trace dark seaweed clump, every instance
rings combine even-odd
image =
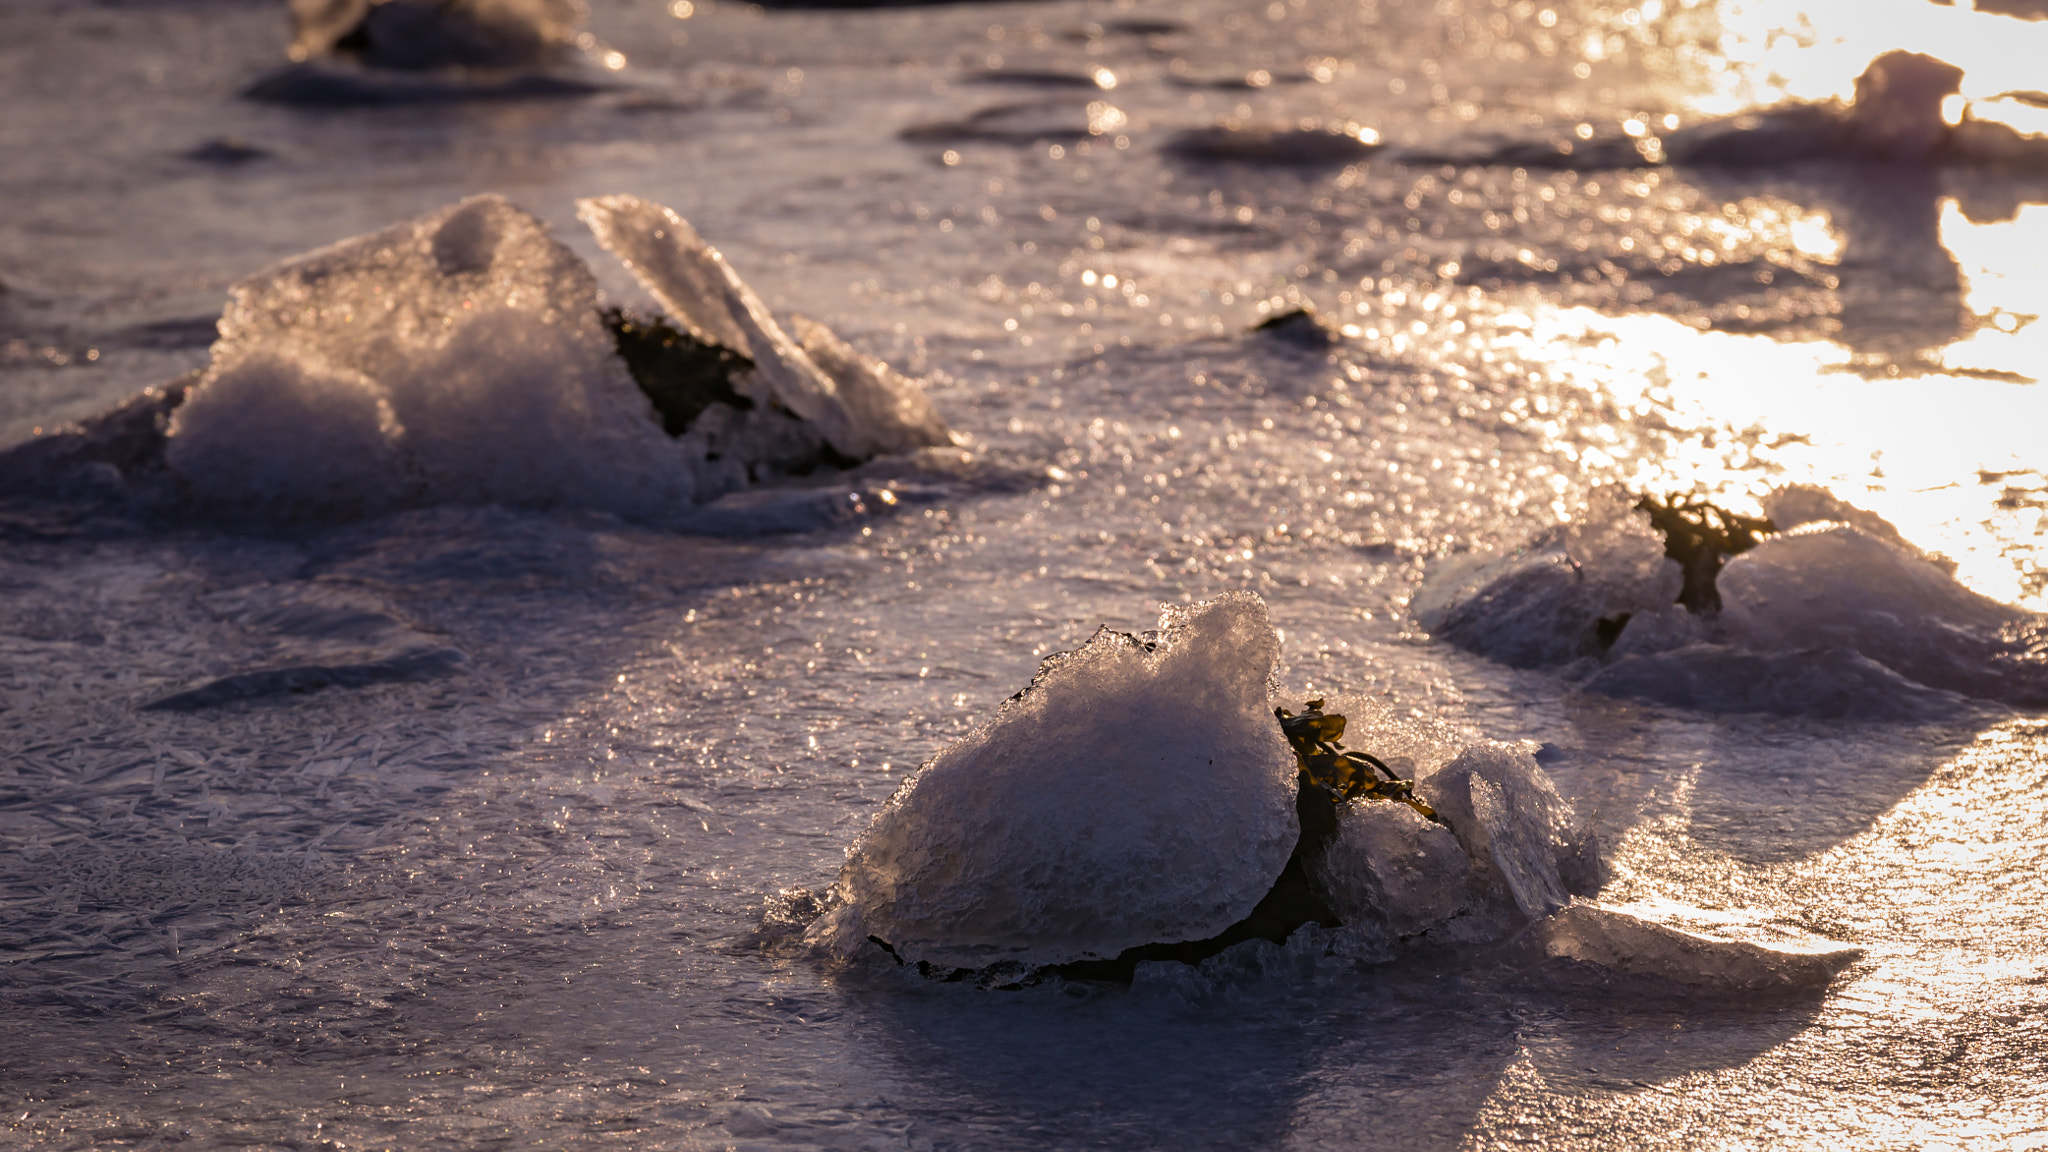
[[[1652,526],[1665,536],[1665,555],[1680,565],[1684,580],[1677,602],[1694,614],[1718,612],[1722,604],[1715,580],[1728,559],[1756,547],[1764,536],[1778,531],[1769,518],[1732,513],[1704,500],[1671,497],[1664,501],[1645,495],[1635,507],[1649,514]],[[1625,619],[1611,627],[1617,637]],[[1610,623],[1604,620],[1599,623],[1604,630]]]
[[[642,317],[616,307],[602,310],[603,323],[612,334],[617,351],[635,381],[660,415],[665,432],[673,437],[683,435],[712,403],[724,404],[740,412],[752,409],[753,401],[733,390],[734,375],[754,368],[752,359],[719,345],[708,343],[660,318]]]
[[[1300,307],[1273,315],[1254,326],[1253,331],[1303,351],[1320,352],[1329,350],[1337,344],[1337,336],[1327,324],[1311,310],[1305,307]]]

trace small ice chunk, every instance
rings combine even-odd
[[[1728,993],[1800,992],[1820,989],[1863,954],[1863,949],[1839,945],[1805,947],[1771,946],[1699,935],[1594,904],[1576,902],[1532,926],[1531,936],[1546,956],[1597,965],[1621,975],[1656,977],[1703,990]]]
[[[1893,49],[1875,58],[1855,81],[1854,98],[1847,120],[1850,148],[1858,154],[1891,162],[1931,160],[1948,136],[1949,127],[1942,115],[1943,100],[1960,91],[1963,69],[1925,54]]]
[[[1534,745],[1477,740],[1437,723],[1396,716],[1383,704],[1357,696],[1328,700],[1326,710],[1347,716],[1345,745],[1369,751],[1415,782],[1415,794],[1433,807],[1448,827],[1425,820],[1402,804],[1359,800],[1340,809],[1338,833],[1329,846],[1321,878],[1334,907],[1349,925],[1356,914],[1371,914],[1399,935],[1411,935],[1449,919],[1457,939],[1496,939],[1522,919],[1543,915],[1573,894],[1594,891],[1602,879],[1594,841],[1532,754]]]
[[[1481,740],[1472,744],[1448,764],[1417,781],[1416,790],[1450,826],[1469,858],[1504,887],[1524,916],[1538,917],[1563,904],[1567,896],[1560,865],[1576,856],[1579,836],[1574,813],[1527,750],[1507,744]]]
[[[1563,844],[1551,844],[1547,828],[1520,811],[1510,811],[1499,789],[1476,773],[1468,781],[1472,810],[1479,826],[1485,830],[1491,858],[1524,916],[1535,919],[1562,907],[1568,899],[1558,867],[1558,856]]]
[[[1338,830],[1323,850],[1316,878],[1345,924],[1378,918],[1396,936],[1412,936],[1457,913],[1465,903],[1471,864],[1451,831],[1426,819],[1405,803],[1364,799],[1349,801],[1338,808]]]
[[[532,68],[562,63],[570,58],[582,13],[577,0],[291,0],[292,37],[289,54],[294,61],[330,54],[353,56],[370,67],[406,70],[473,68]]]
[[[1078,650],[1047,661],[1030,688],[1005,703],[991,722],[946,748],[906,783],[851,848],[837,888],[847,904],[815,924],[806,939],[829,952],[851,955],[870,934],[888,942],[902,959],[959,968],[1011,962],[1032,966],[1111,958],[1136,945],[1210,939],[1247,916],[1278,878],[1298,842],[1295,759],[1268,710],[1267,685],[1280,648],[1261,599],[1235,593],[1164,613],[1161,632],[1149,642],[1104,629]]]
[[[1664,556],[1664,539],[1621,492],[1599,491],[1580,522],[1553,530],[1506,554],[1480,553],[1436,571],[1415,598],[1413,610],[1421,625],[1439,638],[1513,666],[1533,667],[1563,663],[1601,651],[1615,637],[1602,631],[1603,623],[1616,634],[1634,614],[1659,611],[1675,602],[1683,582],[1679,567]]]
[[[902,453],[930,447],[947,447],[953,443],[951,433],[921,388],[879,360],[864,356],[821,323],[800,315],[792,317],[792,326],[804,353],[835,385],[855,424],[872,442],[877,452]]]

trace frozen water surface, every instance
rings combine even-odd
[[[1872,57],[1903,46],[1958,64],[1967,116],[2030,130],[2042,22],[1936,4],[1049,2],[830,12],[600,0],[563,84],[531,100],[380,83],[383,106],[305,107],[237,96],[286,62],[282,5],[237,0],[23,3],[0,12],[0,440],[18,441],[205,366],[228,288],[290,257],[497,192],[585,262],[608,302],[651,309],[657,296],[577,222],[578,200],[624,194],[671,207],[719,247],[771,313],[827,323],[844,347],[784,333],[810,359],[921,377],[939,418],[967,441],[710,504],[695,535],[611,517],[601,499],[536,511],[453,502],[261,533],[10,499],[0,549],[0,983],[5,1141],[26,1146],[1230,1147],[2027,1146],[2048,1136],[2041,763],[2048,736],[2029,699],[1837,717],[1799,695],[1798,641],[1744,647],[1787,686],[1720,711],[1599,694],[1570,663],[1518,669],[1427,635],[1410,606],[1430,575],[1597,521],[1597,491],[1703,492],[1752,511],[1774,488],[1809,483],[1899,534],[1819,526],[1729,565],[1782,576],[1771,609],[1857,659],[1939,662],[1938,629],[1886,629],[1907,592],[1865,596],[1874,569],[1927,575],[1918,606],[2024,666],[2043,599],[2039,252],[2048,184],[2025,163],[1876,166],[1829,156],[1756,168],[1422,165],[1412,157],[1648,138],[1791,99],[1845,98]],[[904,775],[993,716],[1049,654],[1240,589],[1259,593],[1280,636],[1282,702],[1348,694],[1534,759],[1591,834],[1611,921],[1558,920],[1532,950],[1423,937],[1367,956],[1313,932],[1104,985],[1053,980],[1014,992],[927,981],[885,962],[842,967],[754,943],[765,897],[826,883]],[[1667,978],[1697,936],[1790,950],[1863,949],[1840,975],[1769,992],[1730,961],[1691,983]],[[1434,771],[1423,736],[1368,724],[1347,743]],[[1337,335],[1329,349],[1252,324],[1304,303]],[[1640,657],[1685,651],[1684,622],[1661,616]],[[1532,852],[1517,849],[1531,908],[1556,902]]]

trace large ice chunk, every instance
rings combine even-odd
[[[709,247],[667,244],[689,226],[661,207],[631,200],[632,214],[585,206],[602,238],[630,252],[654,251],[706,274],[721,296],[690,296],[674,281],[663,296],[684,326],[714,345],[705,363],[741,365],[688,407],[657,416],[649,398],[671,382],[666,359],[622,359],[628,329],[607,327],[592,272],[536,218],[488,194],[391,228],[295,258],[234,286],[208,370],[174,398],[162,457],[190,494],[215,510],[273,520],[362,516],[401,506],[452,503],[598,508],[637,520],[684,520],[696,505],[754,483],[950,441],[950,435],[916,384],[859,355],[821,325],[804,320],[800,331],[829,372],[794,344]],[[753,358],[752,370],[720,348]]]
[[[846,456],[861,460],[880,452],[951,444],[949,432],[918,388],[885,368],[860,356],[819,323],[801,320],[796,323],[803,343],[792,340],[722,256],[673,210],[627,194],[579,200],[579,214],[603,245],[623,262],[678,323],[707,343],[723,346],[752,359],[755,370],[736,384],[757,404],[782,407],[816,426],[834,449]]]
[[[1005,703],[991,722],[944,750],[908,781],[851,849],[837,888],[846,905],[814,926],[810,938],[841,953],[852,952],[870,935],[888,941],[903,958],[962,968],[1009,961],[1031,966],[1111,958],[1136,945],[1208,939],[1245,917],[1273,885],[1297,844],[1296,764],[1268,708],[1267,686],[1280,646],[1257,596],[1235,593],[1166,614],[1152,642],[1105,630],[1072,653],[1050,660],[1027,691]]]
[[[711,477],[690,466],[687,452],[664,436],[598,320],[595,281],[582,261],[549,235],[544,224],[494,195],[484,195],[395,227],[297,257],[233,287],[211,366],[172,419],[166,459],[207,501],[278,515],[370,512],[393,503],[457,502],[594,506],[646,518],[688,504]]]

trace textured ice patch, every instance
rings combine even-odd
[[[1140,944],[1208,939],[1245,917],[1271,887],[1297,844],[1295,761],[1269,710],[1266,687],[1280,647],[1258,597],[1239,593],[1167,613],[1153,643],[1104,630],[1077,651],[1049,660],[1029,690],[1005,703],[991,722],[941,752],[904,786],[851,849],[838,886],[848,904],[813,927],[812,940],[850,954],[870,933],[889,942],[904,959],[968,968],[1006,961],[1035,966],[1111,957]]]

